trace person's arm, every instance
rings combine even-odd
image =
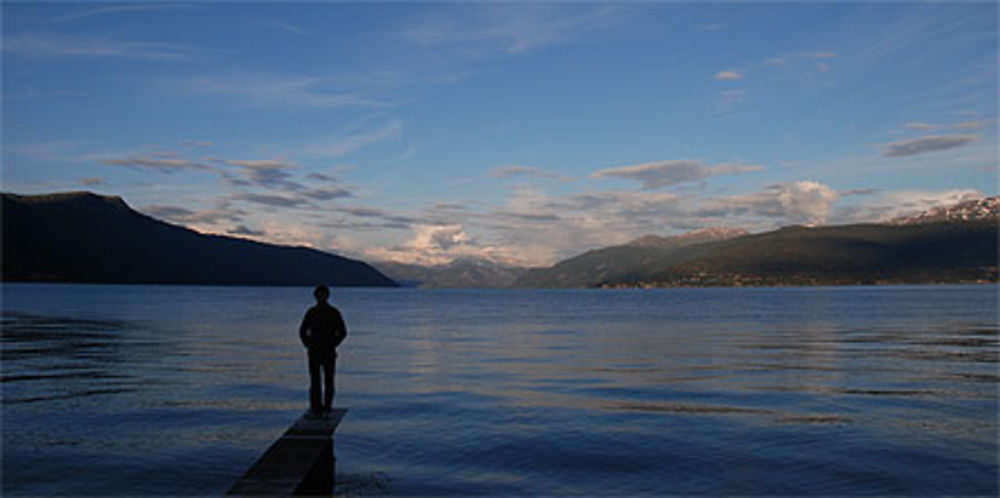
[[[307,348],[309,347],[309,343],[310,319],[311,310],[308,310],[304,316],[299,329],[299,333],[300,339],[303,345]]]
[[[336,314],[336,328],[334,332],[334,348],[340,345],[347,336],[347,332],[346,325],[339,311]]]

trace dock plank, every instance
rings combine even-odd
[[[298,494],[331,494],[334,476],[333,435],[340,422],[347,413],[347,409],[335,409],[318,417],[311,417],[308,412],[294,422],[264,453],[257,461],[228,491],[226,495],[247,496],[292,496]]]

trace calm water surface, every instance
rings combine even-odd
[[[998,331],[997,286],[929,286],[760,289],[482,291],[334,290],[333,302],[344,312],[350,331],[339,358],[337,404],[351,409],[336,435],[338,491],[347,494],[528,494],[691,495],[998,494]],[[224,491],[306,407],[307,365],[295,331],[312,293],[304,288],[53,285],[3,285],[2,388],[3,495],[218,495]]]

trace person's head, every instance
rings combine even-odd
[[[330,296],[330,292],[328,287],[324,285],[320,285],[315,288],[313,295],[316,299],[318,303],[326,302]]]

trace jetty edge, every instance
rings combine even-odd
[[[348,410],[343,408],[336,408],[317,417],[312,416],[307,412],[294,422],[292,426],[268,448],[256,462],[227,492],[226,496],[331,496],[333,492],[335,465],[333,434]]]

